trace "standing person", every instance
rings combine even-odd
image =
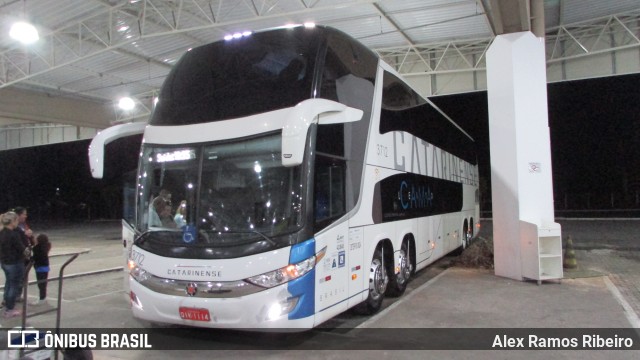
[[[46,301],[47,284],[48,274],[50,270],[49,263],[49,253],[51,249],[51,244],[47,235],[45,234],[39,234],[36,239],[36,244],[33,248],[33,256],[34,266],[33,264],[39,290],[39,299],[31,302],[31,305],[43,305]]]
[[[8,212],[0,216],[0,221],[3,227],[0,231],[0,262],[5,275],[6,282],[4,290],[4,300],[5,304],[4,317],[9,318],[20,316],[21,312],[15,308],[16,299],[19,295],[19,291],[22,287],[25,269],[24,264],[24,255],[25,247],[19,235],[15,230],[18,226],[18,215],[14,212]]]
[[[14,230],[18,232],[25,247],[25,248],[29,250],[25,253],[24,260],[25,267],[28,265],[31,258],[30,254],[35,243],[33,232],[27,222],[28,213],[25,207],[18,206],[11,210],[18,215],[18,227]],[[20,282],[18,290],[18,295],[15,302],[21,302],[25,300],[22,297],[22,289],[24,283]]]
[[[27,209],[24,207],[16,207],[11,210],[18,215],[18,227],[17,229],[21,231],[24,235],[23,241],[25,241],[25,246],[30,246],[31,248],[34,244],[34,238],[33,233],[31,229],[26,220],[28,216]]]

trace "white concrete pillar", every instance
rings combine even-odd
[[[544,39],[536,38],[530,31],[497,36],[487,53],[487,78],[489,113],[493,227],[495,274],[523,281],[523,258],[527,257],[525,240],[531,245],[534,240],[523,239],[530,233],[536,234],[536,230],[554,228],[553,234],[559,236],[559,225],[554,223],[552,173],[547,105],[545,47]]]

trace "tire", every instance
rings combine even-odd
[[[465,219],[461,235],[461,245],[451,252],[451,255],[456,256],[458,256],[462,254],[464,250],[468,247],[469,243],[468,232],[468,224],[466,219]]]
[[[465,220],[463,227],[462,237],[462,248],[463,250],[467,248],[470,244],[471,238],[471,233],[470,233],[467,221]]]
[[[472,240],[475,235],[475,228],[474,219],[472,218],[470,218],[470,228],[469,228]]]
[[[381,247],[378,247],[375,251],[371,262],[369,278],[369,291],[367,299],[362,303],[355,307],[355,311],[364,315],[372,315],[380,310],[389,281],[389,278],[386,270],[383,265],[382,252]]]
[[[411,252],[409,248],[410,240],[408,239],[403,242],[399,255],[398,253],[400,271],[396,274],[391,275],[389,285],[387,289],[387,295],[396,297],[402,295],[405,291],[408,283],[413,272],[413,265],[411,257]]]

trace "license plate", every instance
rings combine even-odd
[[[210,314],[208,309],[201,308],[181,307],[180,306],[179,311],[180,317],[185,320],[199,321],[208,322],[211,320]]]

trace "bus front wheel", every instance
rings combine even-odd
[[[389,280],[387,272],[384,266],[381,247],[378,247],[374,253],[370,268],[369,279],[369,290],[367,299],[356,307],[356,311],[361,314],[370,315],[375,313],[380,310]]]

